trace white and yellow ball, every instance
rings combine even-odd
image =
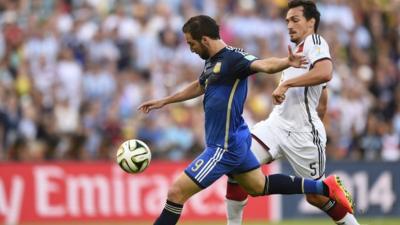
[[[133,140],[128,140],[121,144],[117,152],[117,162],[124,171],[128,173],[138,173],[142,172],[149,166],[151,159],[151,152],[148,146],[142,141],[135,139],[131,139]]]

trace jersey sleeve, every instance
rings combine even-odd
[[[258,58],[252,55],[247,53],[243,53],[243,56],[238,59],[238,61],[234,64],[233,68],[235,72],[237,78],[242,79],[243,79],[255,73],[255,71],[252,71],[250,67],[250,66],[252,62],[258,59]]]
[[[317,34],[312,34],[307,37],[305,41],[304,48],[304,54],[309,61],[310,61],[312,67],[316,62],[317,62],[324,59],[331,59],[328,43],[319,35]]]

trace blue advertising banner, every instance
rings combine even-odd
[[[326,175],[335,174],[339,175],[350,193],[352,193],[356,206],[356,215],[366,217],[378,216],[385,217],[400,217],[400,162],[328,162],[326,166]],[[307,203],[304,196],[298,195],[282,196],[282,218],[300,218],[324,216],[323,212]],[[281,173],[294,174],[288,162],[281,162]]]

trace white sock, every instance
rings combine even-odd
[[[338,221],[336,221],[336,224],[341,225],[359,225],[359,224],[353,214],[347,213],[345,216],[345,217]]]
[[[246,199],[242,201],[238,201],[227,199],[225,199],[226,203],[227,213],[227,218],[228,222],[227,225],[241,225],[242,223],[243,211],[244,207],[247,203],[248,199],[246,197]]]

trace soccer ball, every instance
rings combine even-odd
[[[148,166],[151,160],[151,153],[149,147],[145,143],[141,141],[136,139],[131,139],[133,140],[128,140],[121,144],[117,152],[117,162],[124,171],[128,173],[139,173],[145,170]]]

